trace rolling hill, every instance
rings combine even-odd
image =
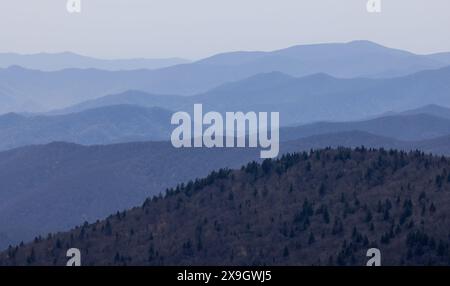
[[[60,115],[81,112],[87,110],[108,106],[121,105],[134,105],[144,107],[160,107],[173,110],[178,109],[189,101],[186,97],[175,95],[170,95],[152,94],[136,90],[131,90],[121,93],[108,95],[95,99],[86,101],[66,108],[54,110],[44,113],[47,115]]]
[[[45,144],[56,141],[61,141],[81,144],[85,145],[104,144],[138,141],[160,141],[170,138],[171,127],[170,120],[173,112],[155,107],[149,108],[131,105],[113,105],[87,110],[77,113],[53,116],[37,115],[29,115],[25,116],[12,113],[0,116],[0,150],[10,149],[27,145]]]
[[[131,207],[149,196],[157,195],[166,188],[190,179],[207,175],[210,171],[224,167],[236,167],[259,156],[258,149],[175,149],[169,142],[146,142],[84,147],[80,145],[64,143],[53,143],[46,145],[24,147],[0,153],[0,249],[10,244],[29,240],[39,234],[67,229],[86,220],[94,221],[118,210]]]
[[[292,140],[320,134],[335,133],[346,131],[361,131],[386,137],[394,138],[399,140],[416,141],[430,139],[450,135],[450,119],[438,117],[425,113],[429,110],[431,114],[434,110],[422,108],[416,111],[425,112],[416,114],[411,111],[394,115],[386,116],[363,121],[347,122],[322,122],[299,126],[282,128],[279,134],[283,140]]]
[[[441,226],[449,225],[450,181],[450,162],[448,158],[435,157],[418,152],[410,152],[358,149],[353,150],[340,148],[286,155],[278,160],[265,160],[262,164],[250,163],[235,171],[221,169],[204,178],[168,190],[165,196],[148,199],[138,207],[112,215],[101,221],[91,224],[86,223],[70,231],[37,238],[33,242],[8,249],[0,254],[0,265],[65,265],[67,248],[80,248],[82,265],[218,265],[242,266],[255,265],[366,265],[366,251],[373,246],[381,250],[382,265],[449,265],[449,229]]]
[[[51,232],[66,230],[85,221],[92,222],[114,212],[134,206],[147,197],[156,195],[168,188],[185,181],[207,175],[210,171],[222,168],[234,168],[253,160],[259,160],[259,150],[255,148],[218,148],[214,149],[200,148],[176,149],[168,142],[141,142],[86,147],[74,144],[60,143],[24,147],[0,153],[0,249],[22,241],[30,241],[33,237]],[[413,150],[419,148],[424,151],[436,154],[450,155],[450,136],[417,142],[406,142],[358,131],[318,135],[282,143],[280,154],[320,148],[345,146],[350,147],[366,146],[376,148],[393,148],[401,150]]]
[[[60,71],[47,72],[36,70],[25,69],[18,66],[12,66],[5,69],[0,69],[0,90],[6,90],[2,93],[8,95],[13,102],[7,107],[0,104],[0,113],[25,111],[34,112],[46,111],[50,109],[61,108],[87,100],[112,93],[119,93],[134,88],[148,90],[151,83],[149,79],[152,71],[148,70],[118,71],[108,71],[93,69],[67,69]]]
[[[405,111],[400,113],[402,115],[407,115],[426,114],[443,118],[450,119],[450,108],[434,104],[430,104],[419,108]]]

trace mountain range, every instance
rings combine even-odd
[[[72,68],[85,69],[97,69],[114,71],[117,70],[155,69],[162,68],[179,64],[184,64],[189,62],[189,60],[178,58],[146,59],[148,58],[122,59],[101,59],[84,56],[70,52],[64,52],[62,53],[42,53],[34,54],[0,53],[0,68],[6,68],[12,66],[20,66],[24,68],[45,71],[55,71]]]
[[[171,127],[170,120],[173,112],[155,107],[143,107],[132,105],[114,105],[91,109],[76,113],[52,116],[40,115],[23,115],[12,113],[0,115],[0,150],[4,150],[22,146],[50,143],[56,141],[61,141],[89,145],[139,141],[161,141],[170,138]]]
[[[211,65],[237,67],[246,71],[251,74],[274,71],[278,71],[298,77],[316,73],[325,73],[335,77],[343,78],[366,77],[376,78],[385,77],[396,77],[427,69],[431,69],[448,65],[447,54],[419,55],[401,50],[389,48],[369,41],[362,40],[345,43],[299,45],[270,52],[235,52],[220,54],[199,61],[199,63]]]
[[[424,155],[423,151],[450,157],[450,54],[419,55],[386,47],[367,41],[356,41],[350,43],[303,45],[270,52],[230,52],[191,62],[178,59],[156,60],[100,60],[69,53],[29,55],[0,54],[0,103],[0,166],[0,249],[36,238],[35,242],[0,254],[0,264],[60,264],[62,249],[71,241],[84,249],[92,247],[86,261],[90,264],[154,264],[201,263],[216,264],[213,257],[226,257],[228,264],[280,263],[325,264],[356,264],[351,255],[361,248],[351,250],[348,242],[370,245],[386,244],[388,250],[406,244],[421,228],[414,228],[425,220],[428,230],[447,223],[443,210],[446,206],[446,195],[438,196],[446,182],[438,172],[445,170],[447,159]],[[171,131],[170,118],[175,111],[192,112],[194,103],[202,103],[204,111],[281,112],[281,154],[321,149],[316,153],[286,156],[279,160],[259,161],[259,150],[253,148],[175,149],[168,140]],[[331,239],[328,224],[304,229],[304,215],[290,212],[302,208],[305,197],[312,200],[314,212],[323,217],[324,209],[316,205],[322,181],[326,190],[337,190],[323,201],[332,215],[347,225],[357,225],[357,232],[347,229],[341,237]],[[388,261],[398,264],[443,263],[443,256],[433,255],[439,244],[420,246],[413,240],[399,255],[388,255]],[[392,217],[385,219],[384,201],[381,213],[372,198],[394,200],[394,195],[401,197]],[[360,219],[376,207],[378,213],[374,233],[350,214],[352,209]],[[280,195],[272,190],[292,189],[285,183],[293,180],[304,184],[297,184],[299,196]],[[46,240],[39,236],[69,229],[86,221],[93,223]],[[413,200],[414,216],[401,223],[403,207]],[[211,215],[216,221],[205,222],[206,236],[199,239],[198,222]],[[250,196],[255,193],[271,193],[269,200],[259,200],[254,206]],[[311,250],[320,253],[319,261],[308,259],[314,253],[301,250],[311,239]],[[263,246],[261,255],[242,241],[255,241]],[[353,199],[334,208],[341,193]],[[236,193],[222,193],[220,185],[214,185],[217,179]],[[173,195],[163,199],[158,195],[182,182],[178,189],[167,192]],[[432,230],[429,239],[441,240],[445,234]],[[109,215],[133,207],[132,210],[96,223]],[[399,150],[392,151],[360,149],[359,146]],[[199,185],[194,180],[215,171]],[[248,163],[241,171],[218,170],[222,168],[237,168]],[[115,238],[117,253],[109,251]],[[299,216],[302,227],[291,220]],[[342,252],[332,252],[327,245],[331,245]],[[421,150],[408,155],[399,151]],[[348,208],[350,219],[340,212]],[[223,226],[228,232],[214,233]],[[432,202],[438,213],[431,214]],[[152,242],[146,240],[154,235],[158,237]],[[340,149],[341,145],[358,150]],[[240,215],[247,211],[245,222]],[[268,207],[279,201],[281,206]],[[46,252],[49,247],[54,247],[51,254]],[[147,198],[143,208],[137,207]]]
[[[191,112],[195,103],[202,103],[205,111],[211,110],[220,112],[237,111],[280,111],[281,122],[283,126],[303,124],[318,121],[345,121],[371,117],[391,111],[397,112],[433,104],[445,106],[450,106],[450,99],[447,95],[450,85],[450,67],[440,69],[424,71],[403,77],[387,79],[366,79],[362,78],[346,79],[339,79],[323,74],[319,74],[298,78],[277,72],[256,75],[240,81],[224,84],[205,93],[192,96],[170,96],[151,94],[134,90],[118,94],[110,95],[78,104],[69,108],[56,111],[54,113],[69,113],[107,105],[124,104],[135,104],[145,106],[155,106],[171,110]]]
[[[362,131],[386,137],[408,141],[416,141],[430,139],[450,135],[450,119],[439,117],[423,113],[418,114],[404,115],[391,115],[363,121],[345,122],[322,122],[298,126],[299,127],[290,127],[282,128],[280,136],[285,140],[291,140],[315,135],[348,131]]]
[[[449,65],[443,56],[425,56],[388,48],[366,41],[356,41],[347,43],[296,46],[286,49],[270,52],[240,52],[226,53],[190,63],[171,66],[154,70],[134,70],[108,71],[90,68],[86,69],[73,68],[51,72],[21,68],[16,65],[0,70],[0,113],[25,111],[32,112],[64,108],[84,101],[98,98],[110,94],[120,93],[131,89],[156,94],[191,95],[204,93],[226,83],[239,81],[260,74],[279,72],[295,77],[303,77],[319,73],[325,73],[332,77],[343,78],[365,77],[370,78],[382,78],[401,77],[428,69],[438,69]],[[309,78],[313,82],[319,82],[331,91],[334,87],[333,82],[338,80],[322,76]],[[341,85],[373,84],[379,86],[384,81],[355,80],[341,81]],[[418,94],[424,91],[417,85]],[[405,85],[392,87],[405,89]],[[299,89],[296,94],[306,91]],[[378,92],[387,92],[381,88]],[[315,103],[321,102],[319,97]],[[392,84],[387,80],[386,85]],[[260,80],[265,80],[264,75]],[[411,87],[413,94],[415,89]],[[357,88],[352,92],[358,92]]]
[[[93,145],[143,141],[165,141],[169,140],[172,130],[176,127],[170,124],[170,118],[174,112],[156,107],[144,107],[145,103],[140,96],[132,97],[141,93],[129,93],[130,96],[117,97],[119,105],[108,105],[106,101],[94,108],[72,113],[56,115],[23,115],[11,113],[0,116],[0,151],[28,145],[44,144],[56,141],[61,141],[86,145]],[[281,127],[280,132],[280,137],[282,141],[294,140],[315,135],[326,134],[349,131],[360,131],[404,141],[420,141],[450,135],[450,109],[435,105],[430,105],[419,108],[398,113],[385,114],[376,118],[356,121],[336,122],[321,122],[289,127]],[[143,105],[124,104],[125,102],[138,103]],[[115,99],[114,95],[103,99]],[[124,99],[130,101],[120,101]]]

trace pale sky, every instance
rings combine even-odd
[[[273,50],[299,44],[334,42],[345,42],[353,40],[371,40],[390,47],[404,49],[418,53],[432,53],[450,50],[450,0],[382,0],[382,13],[372,15],[366,11],[366,0],[82,0],[82,13],[70,15],[66,10],[66,0],[0,0],[0,52],[32,53],[69,51],[101,58],[120,58],[143,57],[151,58],[180,57],[195,59],[226,51],[245,50]]]

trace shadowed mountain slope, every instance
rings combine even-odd
[[[73,247],[81,249],[83,265],[360,265],[367,262],[366,251],[374,246],[382,251],[382,265],[446,265],[450,262],[449,245],[449,230],[441,226],[449,225],[450,183],[450,159],[430,156],[419,152],[408,153],[393,151],[358,149],[342,149],[287,155],[278,160],[266,160],[261,165],[250,163],[237,171],[220,170],[206,177],[169,190],[165,197],[149,199],[141,206],[109,216],[106,220],[92,224],[85,224],[71,231],[37,239],[33,242],[19,247],[11,247],[0,255],[0,265],[66,265],[66,249]]]

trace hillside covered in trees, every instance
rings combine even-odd
[[[147,199],[142,206],[110,216],[105,220],[90,224],[86,223],[69,232],[34,238],[34,242],[12,247],[0,254],[0,265],[65,265],[67,248],[80,248],[82,265],[365,265],[367,248],[380,248],[382,265],[450,265],[450,159],[422,153],[367,149],[361,147],[353,150],[344,148],[330,149],[284,155],[278,160],[265,160],[262,164],[250,163],[238,170],[221,169],[202,179],[191,181],[168,190],[165,195]]]

